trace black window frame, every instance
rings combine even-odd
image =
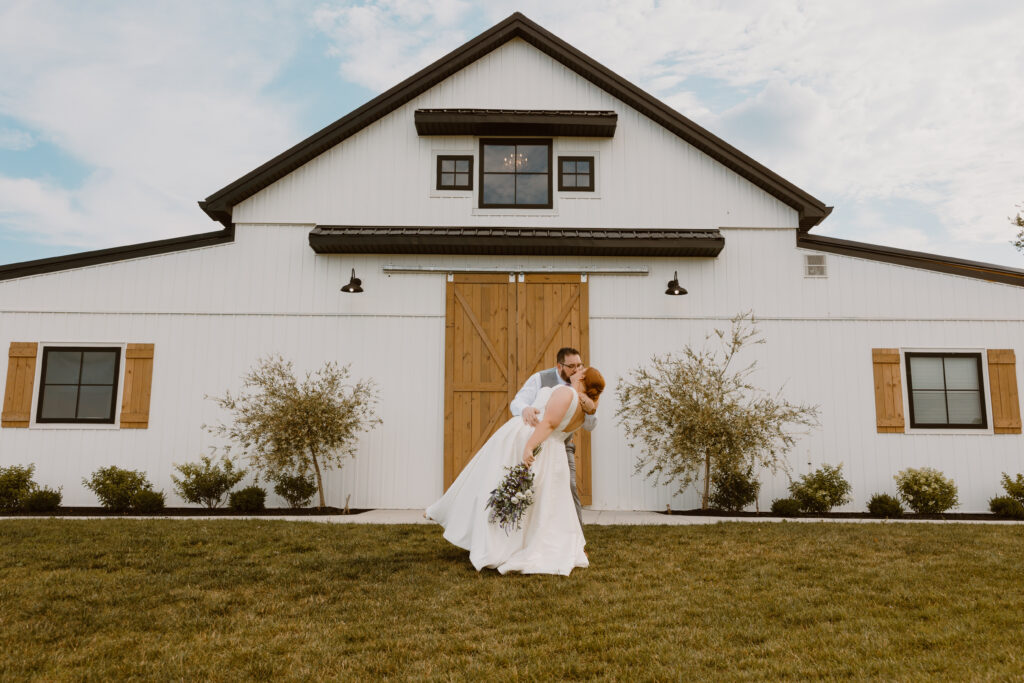
[[[549,138],[542,139],[524,138],[480,138],[479,157],[481,161],[478,167],[478,208],[485,209],[553,209],[553,141]],[[484,178],[485,174],[484,169],[485,149],[487,145],[544,145],[548,148],[547,161],[547,190],[548,202],[544,204],[488,204],[484,202],[485,187]],[[520,175],[516,170],[511,172],[490,172],[495,174],[512,175]],[[541,175],[531,173],[528,175]]]
[[[595,156],[560,156],[558,159],[558,191],[563,192],[595,192]],[[562,164],[563,161],[579,162],[584,161],[589,162],[590,166],[590,170],[588,174],[590,178],[588,186],[566,186],[563,184],[565,175],[572,175],[578,177],[580,173],[564,174]]]
[[[43,346],[42,357],[35,423],[40,424],[115,424],[117,416],[116,411],[119,383],[121,371],[122,348],[118,346]],[[110,418],[48,418],[43,416],[43,405],[46,387],[46,374],[50,351],[65,352],[95,352],[100,351],[113,352],[115,356],[114,374],[112,384],[94,385],[85,384],[84,386],[111,386]],[[79,372],[79,381],[77,387],[83,386],[81,380],[82,366],[80,363]],[[54,384],[49,386],[71,386]],[[78,408],[76,401],[76,416]]]
[[[916,429],[954,429],[987,430],[989,426],[985,397],[985,381],[982,362],[982,353],[978,352],[906,352],[904,361],[907,380],[907,393],[910,416],[910,427]],[[917,423],[914,405],[914,391],[911,364],[911,357],[966,358],[974,358],[977,364],[978,382],[978,390],[981,414],[981,424],[955,424]],[[966,390],[950,390],[944,386],[943,392],[946,399],[948,420],[948,395],[950,391],[968,391]],[[945,386],[945,365],[943,368]]]
[[[437,155],[436,168],[436,178],[435,189],[441,191],[441,190],[456,191],[473,191],[473,163],[474,157],[471,155]],[[469,161],[469,168],[467,174],[467,185],[461,186],[456,184],[452,185],[444,185],[442,181],[442,162],[447,160],[456,161]]]

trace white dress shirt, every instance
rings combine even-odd
[[[523,409],[531,405],[536,398],[541,388],[541,380],[539,372],[530,376],[516,395],[510,404],[510,411],[512,415],[518,417],[522,415]],[[596,426],[596,414],[592,415],[586,414],[582,427],[587,431],[592,431]],[[564,380],[556,368],[556,377],[560,385],[566,386],[570,386],[570,383]]]

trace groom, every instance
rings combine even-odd
[[[530,376],[516,395],[510,405],[510,411],[515,416],[521,416],[526,425],[535,426],[539,423],[538,412],[532,405],[541,387],[554,387],[560,385],[570,385],[572,375],[583,368],[582,360],[579,351],[570,347],[563,347],[557,352],[556,367],[541,371]],[[580,500],[577,492],[575,458],[575,446],[572,434],[566,439],[565,444],[570,474],[570,489],[581,527],[583,526]],[[588,412],[581,402],[581,407],[586,414],[582,427],[588,431],[592,431],[596,425],[596,415]],[[596,406],[589,404],[591,410],[596,410]]]

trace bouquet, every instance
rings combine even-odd
[[[497,523],[509,534],[513,530],[518,530],[521,526],[521,521],[526,510],[533,502],[533,488],[534,474],[528,465],[522,463],[506,468],[506,473],[496,489],[492,490],[485,508],[491,508],[488,519],[491,524]],[[539,446],[534,451],[535,457],[540,450]]]

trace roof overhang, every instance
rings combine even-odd
[[[659,230],[580,228],[441,227],[317,226],[309,233],[309,245],[317,254],[356,253],[473,255],[523,255],[677,257],[716,257],[724,247],[724,238],[718,230]]]
[[[512,110],[478,109],[420,109],[415,111],[414,118],[417,133],[422,136],[443,135],[500,136],[510,135],[537,136],[614,137],[618,115],[613,111]]]
[[[797,211],[800,230],[806,231],[821,222],[832,211],[830,207],[706,130],[670,107],[549,32],[517,11],[509,17],[382,94],[201,201],[199,206],[213,219],[230,226],[233,207],[403,105],[453,74],[509,41],[517,38],[523,40],[748,180]]]

